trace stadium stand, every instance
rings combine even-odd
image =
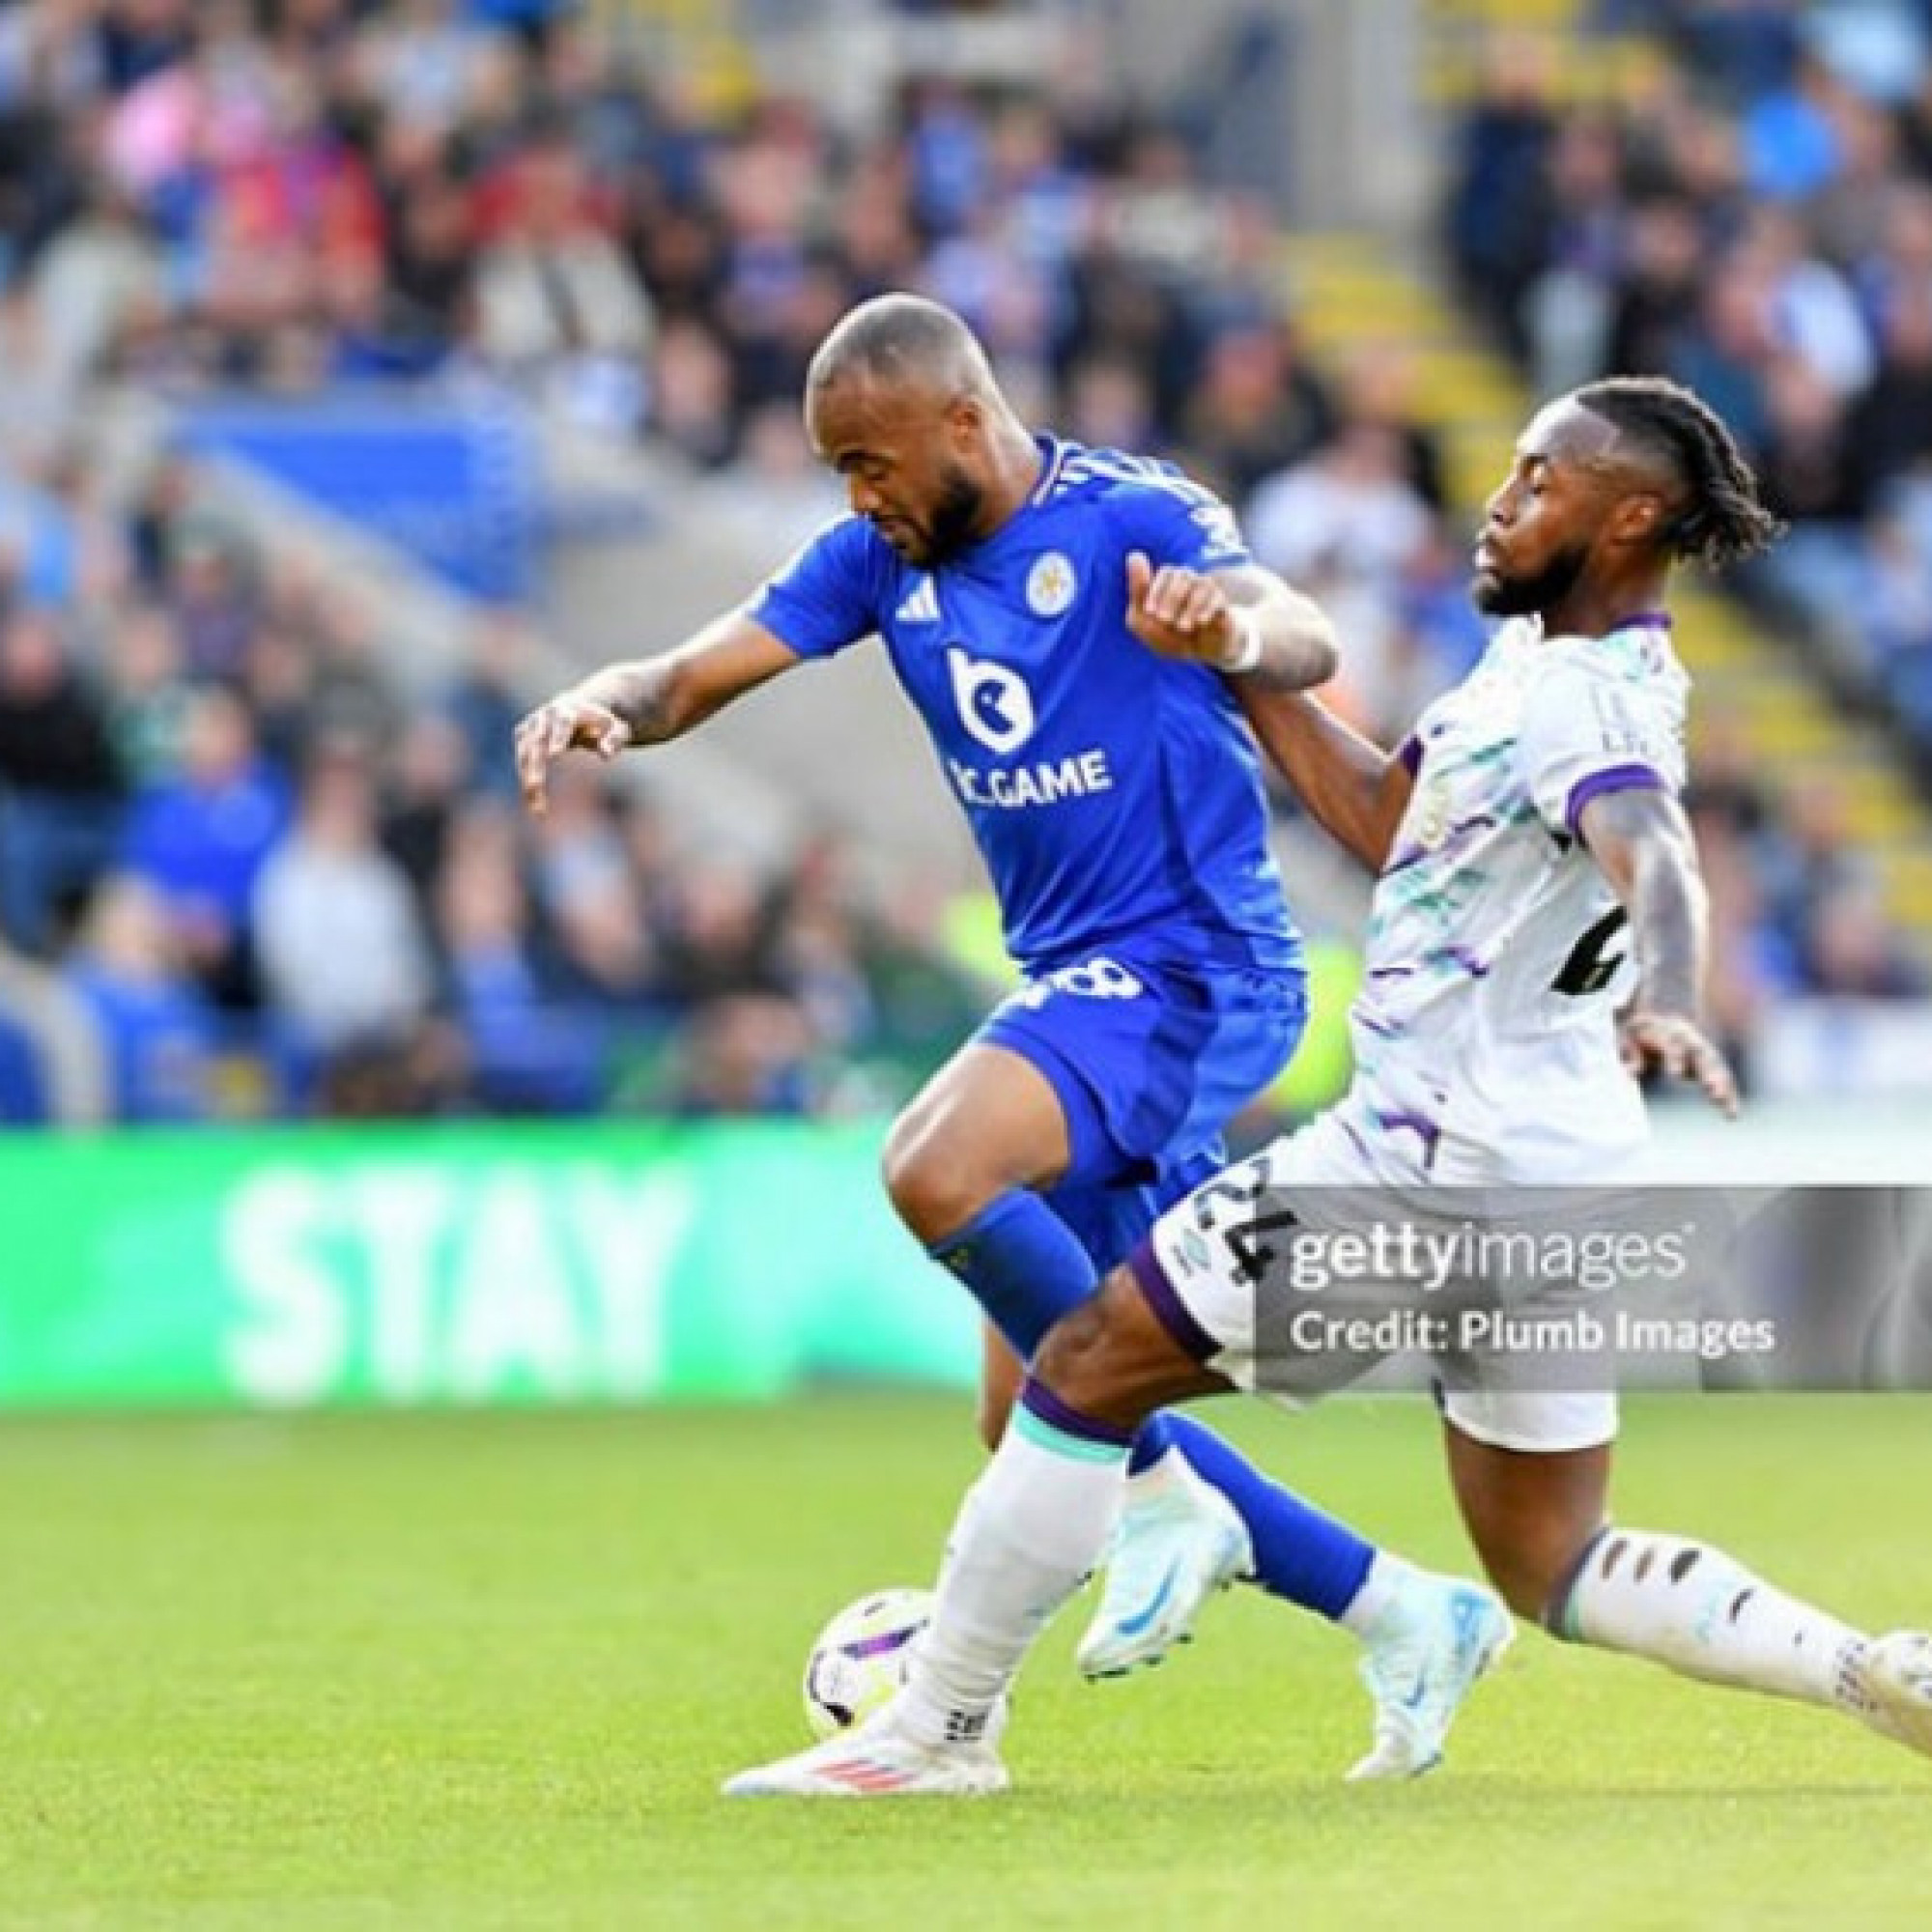
[[[1495,10],[1443,1],[1445,109],[1463,117],[1463,196],[1531,156],[1546,197],[1506,222],[1449,224],[1451,257],[1470,305],[1354,240],[1281,236],[1275,211],[1252,189],[1218,187],[1176,127],[1094,87],[1077,59],[980,86],[970,70],[912,69],[879,113],[848,121],[760,78],[737,6],[30,0],[0,11],[0,312],[11,366],[32,371],[0,404],[0,925],[21,970],[51,983],[94,1030],[114,1111],[128,1121],[305,1113],[825,1111],[898,1094],[964,1028],[984,993],[944,937],[955,921],[914,867],[882,884],[843,837],[811,836],[776,866],[721,851],[676,786],[566,773],[554,812],[531,828],[509,788],[508,729],[558,666],[609,652],[608,614],[674,617],[627,523],[676,510],[754,571],[837,503],[811,469],[795,394],[811,348],[850,300],[890,286],[926,289],[961,309],[1024,407],[1083,439],[1175,454],[1243,504],[1257,547],[1344,618],[1351,664],[1340,696],[1367,725],[1390,732],[1470,660],[1461,559],[1523,384],[1594,373],[1620,325],[1660,340],[1639,250],[1672,247],[1672,214],[1725,220],[1701,167],[1760,96],[1717,103],[1700,91],[1692,10],[1614,9],[1622,39],[1477,45]],[[1923,990],[1928,822],[1905,763],[1932,657],[1910,545],[1931,541],[1913,412],[1913,183],[1930,151],[1914,108],[1885,158],[1888,218],[1827,304],[1838,384],[1822,410],[1768,348],[1738,383],[1792,433],[1761,445],[1802,513],[1820,486],[1810,443],[1853,408],[1862,370],[1897,461],[1861,487],[1863,521],[1804,524],[1784,576],[1746,587],[1802,650],[1715,592],[1693,600],[1688,653],[1732,728],[1712,731],[1698,815],[1725,919],[1727,1028],[1745,1048],[1805,994],[1883,999]],[[425,628],[264,507],[298,500],[381,535],[458,616]],[[44,1032],[1,976],[2,1112],[81,1117],[33,1044]],[[710,795],[760,783],[818,827],[880,817],[874,801],[841,818],[773,732]],[[601,558],[559,498],[557,451],[606,461]],[[1809,230],[1739,231],[1727,243],[1812,287]],[[106,438],[109,399],[134,396],[160,429]],[[1456,254],[1458,232],[1519,252],[1504,264]]]

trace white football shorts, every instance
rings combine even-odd
[[[1514,1292],[1425,1293],[1434,1255],[1448,1256],[1459,1242],[1500,1240],[1514,1222],[1471,1213],[1466,1190],[1431,1191],[1428,1176],[1403,1152],[1404,1134],[1391,1137],[1357,1091],[1309,1124],[1226,1171],[1167,1209],[1129,1264],[1152,1308],[1181,1346],[1242,1389],[1299,1405],[1345,1386],[1391,1356],[1425,1356],[1442,1410],[1459,1431],[1477,1441],[1512,1450],[1551,1453],[1603,1445],[1618,1433],[1613,1367],[1601,1303],[1569,1281],[1536,1274]]]

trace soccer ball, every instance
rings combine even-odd
[[[889,1701],[902,1685],[911,1645],[930,1621],[934,1600],[930,1591],[915,1588],[893,1588],[870,1593],[840,1610],[826,1626],[809,1652],[802,1688],[805,1715],[814,1737],[823,1740],[863,1721]]]

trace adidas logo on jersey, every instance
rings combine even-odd
[[[903,623],[938,623],[941,616],[934,582],[930,577],[922,575],[897,608],[895,614],[896,620]]]

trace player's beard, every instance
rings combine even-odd
[[[949,560],[974,539],[984,508],[984,491],[962,467],[949,464],[939,474],[937,496],[920,532],[921,554],[913,560],[928,568]]]
[[[1498,577],[1489,583],[1478,583],[1472,596],[1477,609],[1488,615],[1507,617],[1544,612],[1563,602],[1575,588],[1588,561],[1589,546],[1578,542],[1554,554],[1534,575]]]

